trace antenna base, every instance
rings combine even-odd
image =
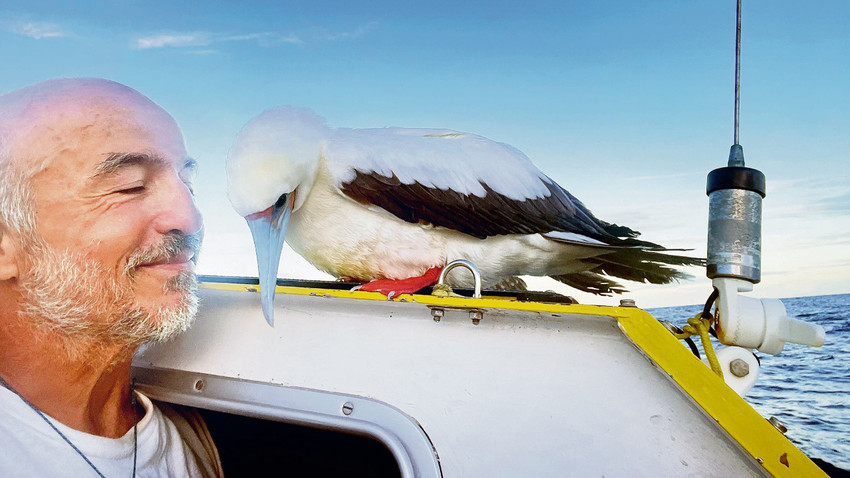
[[[736,143],[731,146],[730,151],[729,157],[727,165],[731,167],[741,167],[745,166],[745,162],[744,158],[743,149],[741,145]]]
[[[765,176],[761,171],[751,168],[739,166],[729,166],[716,169],[709,173],[707,180],[706,194],[710,196],[715,191],[727,189],[741,189],[755,192],[763,198],[766,196],[766,183]]]

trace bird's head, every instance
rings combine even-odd
[[[267,111],[247,123],[238,135],[227,160],[228,194],[234,209],[246,219],[252,234],[258,263],[263,312],[269,324],[273,326],[273,304],[278,267],[286,230],[290,214],[302,206],[307,197],[316,177],[321,150],[330,131],[322,119],[309,110],[287,107]]]

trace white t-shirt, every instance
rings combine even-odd
[[[97,477],[97,474],[73,448],[16,394],[0,385],[0,477]],[[181,436],[173,421],[164,415],[162,411],[145,396],[136,392],[140,404],[144,405],[145,415],[137,424],[137,446],[136,477],[203,477],[209,475],[211,459],[217,461],[217,457],[211,458],[204,453],[193,453],[186,441]],[[75,430],[49,417],[51,421],[96,467],[106,478],[133,476],[134,432],[132,428],[122,437],[112,439]],[[186,426],[180,430],[186,433]]]

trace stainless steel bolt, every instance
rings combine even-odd
[[[473,325],[478,325],[483,317],[483,313],[480,311],[469,311],[469,316],[472,321]]]
[[[768,420],[774,427],[782,433],[785,434],[787,431],[787,429],[775,416],[771,416]]]
[[[432,317],[435,322],[439,322],[444,315],[445,311],[442,309],[435,308],[431,310]]]
[[[745,360],[741,359],[733,359],[729,364],[729,368],[732,374],[738,377],[746,377],[749,373],[749,364]]]

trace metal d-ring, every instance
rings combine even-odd
[[[458,259],[447,264],[443,269],[439,277],[437,285],[444,285],[446,277],[451,270],[459,266],[462,266],[466,268],[472,273],[474,280],[474,289],[472,298],[481,298],[482,282],[480,273],[475,265],[468,260]]]

